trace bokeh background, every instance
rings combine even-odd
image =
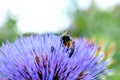
[[[106,76],[106,80],[120,80],[120,30],[120,0],[0,0],[0,45],[2,45],[2,42],[6,42],[8,39],[10,42],[14,42],[16,37],[20,37],[22,35],[28,36],[31,34],[43,34],[49,32],[53,32],[57,34],[61,34],[65,31],[67,30],[71,36],[75,37],[85,37],[91,40],[96,42],[100,47],[100,53],[104,53],[104,59],[109,59],[110,63],[108,67],[109,69],[113,68],[113,72],[108,75],[110,76]]]

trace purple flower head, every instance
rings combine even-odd
[[[73,48],[63,47],[61,40],[61,36],[59,36],[52,34],[46,34],[44,35],[38,35],[27,37],[21,37],[21,38],[16,40],[14,43],[9,43],[8,41],[5,45],[4,43],[0,49],[0,79],[5,80],[99,80],[105,73],[106,75],[106,67],[107,63],[102,61],[100,58],[101,58],[101,56],[97,56],[96,58],[95,54],[97,51],[98,47],[94,44],[93,43],[82,38],[78,39],[78,41],[74,41],[74,51],[72,51],[72,49]],[[71,51],[72,53],[72,55],[70,57]]]

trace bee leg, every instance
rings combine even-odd
[[[75,48],[75,42],[73,42],[73,43],[70,54],[69,53],[69,58],[73,55]]]
[[[72,47],[70,54],[69,55],[69,59],[73,54],[75,49],[73,48]]]
[[[66,51],[67,53],[69,49],[67,49]]]

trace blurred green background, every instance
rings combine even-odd
[[[67,30],[71,36],[76,37],[80,36],[83,37],[88,37],[88,38],[93,40],[97,42],[102,48],[105,53],[106,53],[106,57],[104,58],[109,58],[112,54],[113,56],[112,61],[110,66],[107,68],[112,68],[114,69],[113,74],[108,77],[107,76],[107,80],[119,80],[120,78],[120,44],[120,10],[120,5],[116,5],[116,7],[112,10],[106,10],[104,11],[99,9],[93,2],[89,9],[85,10],[81,10],[78,8],[78,4],[76,2],[72,2],[74,3],[74,10],[70,11],[68,9],[69,13],[68,14],[71,20],[71,25]],[[18,30],[16,25],[17,21],[17,19],[12,17],[14,16],[13,15],[8,13],[6,16],[7,16],[6,20],[3,26],[0,27],[0,45],[2,45],[2,42],[6,42],[6,40],[10,40],[8,41],[13,42],[17,36],[18,38],[22,33]],[[24,35],[27,36],[34,33],[26,33],[22,35]],[[57,33],[61,33],[64,31],[61,31]],[[114,52],[114,56],[113,54]]]
[[[99,9],[94,3],[93,1],[92,4],[89,8],[88,10],[81,10],[78,8],[78,4],[76,2],[75,5],[75,9],[70,16],[72,20],[71,24],[72,24],[70,28],[67,30],[69,31],[71,35],[76,37],[80,36],[84,37],[85,36],[96,41],[99,45],[100,42],[100,46],[105,48],[102,50],[104,51],[106,56],[105,58],[110,58],[110,55],[113,55],[111,60],[111,64],[110,64],[109,68],[113,68],[114,69],[113,74],[110,75],[112,76],[108,76],[107,79],[108,80],[120,80],[120,36],[119,38],[120,34],[120,5],[116,5],[114,9],[112,10],[106,10],[104,11]]]

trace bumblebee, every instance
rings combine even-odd
[[[71,50],[70,54],[69,55],[70,58],[74,52],[75,48],[74,41],[69,37],[71,36],[69,36],[67,31],[65,31],[62,35],[61,37],[62,45],[64,48],[67,47],[68,47],[67,51],[66,52],[69,50]]]
[[[70,37],[67,32],[67,31],[63,33],[61,37],[63,47],[65,48],[67,46],[69,48],[71,48],[73,43],[72,39]]]

